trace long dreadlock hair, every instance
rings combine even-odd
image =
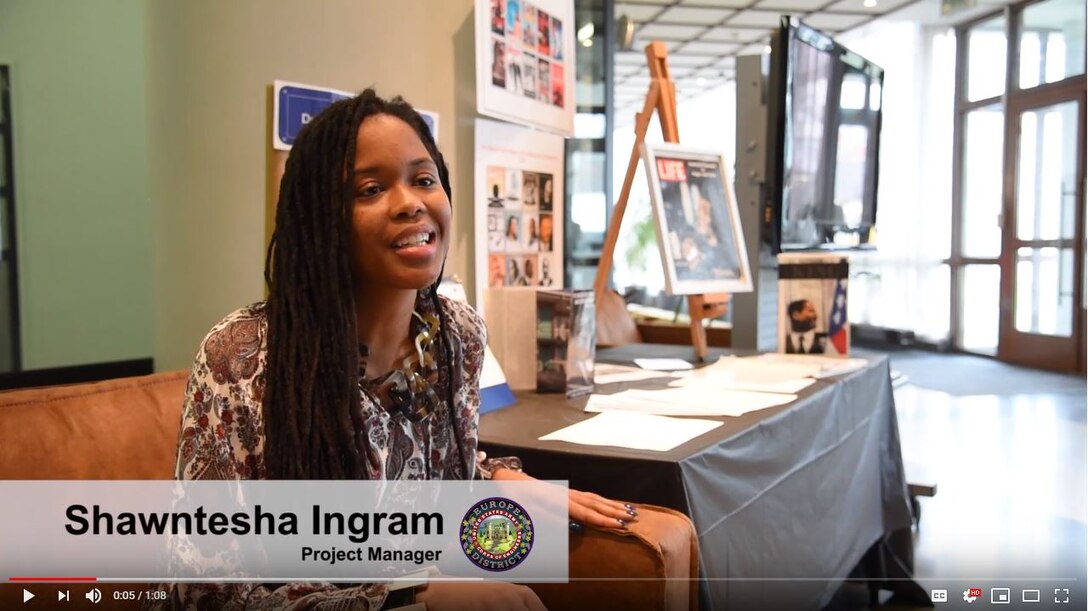
[[[383,113],[404,120],[417,134],[436,165],[441,186],[452,202],[448,169],[425,122],[413,108],[399,96],[385,101],[369,88],[356,97],[334,103],[301,130],[291,150],[281,182],[274,231],[266,259],[268,342],[264,397],[265,459],[268,478],[274,479],[362,479],[368,476],[366,457],[355,445],[355,427],[352,417],[360,402],[358,386],[359,352],[352,275],[352,210],[354,202],[350,169],[354,167],[357,134],[363,119]],[[437,298],[437,279],[427,292],[438,310],[442,330],[439,340],[446,354],[446,398],[459,453],[463,455],[453,416],[453,359],[444,310]]]

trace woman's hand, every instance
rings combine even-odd
[[[535,593],[529,587],[501,582],[465,583],[433,582],[416,592],[416,602],[424,603],[428,611],[547,611]]]
[[[590,525],[601,528],[626,528],[629,523],[638,519],[637,507],[632,505],[604,498],[596,494],[574,490],[569,490],[569,516],[571,520],[584,525]],[[498,469],[493,476],[493,480],[533,480],[534,478],[519,471],[514,471],[507,469]]]
[[[569,490],[569,513],[571,520],[585,525],[589,525],[601,528],[626,528],[629,523],[638,519],[637,509],[632,505],[623,503],[605,498],[593,493],[574,490]]]

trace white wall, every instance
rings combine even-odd
[[[230,311],[264,297],[265,214],[268,142],[267,87],[276,78],[352,91],[375,85],[381,95],[401,94],[411,103],[437,112],[441,115],[439,144],[450,163],[454,188],[454,241],[446,271],[464,278],[472,295],[472,123],[475,113],[472,0],[324,0],[315,3],[298,0],[190,0],[148,3],[148,85],[151,192],[155,205],[155,359],[158,370],[188,367],[200,340],[211,326]]]

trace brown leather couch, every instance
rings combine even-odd
[[[187,374],[186,370],[159,374],[60,387],[22,390],[0,393],[0,479],[47,480],[93,479],[100,480],[171,479],[173,475],[181,407]],[[588,529],[571,537],[570,584],[537,584],[533,586],[549,609],[642,609],[678,611],[697,608],[698,549],[694,530],[689,518],[669,509],[641,506],[639,519],[625,531]],[[112,592],[126,588],[115,584],[98,585],[103,594],[102,603],[94,605],[83,596],[91,587],[85,584],[26,585],[39,599],[28,602],[42,608],[61,603],[65,609],[135,608],[113,600]],[[22,604],[22,585],[0,585],[0,609]],[[70,590],[71,602],[55,603],[57,589]]]

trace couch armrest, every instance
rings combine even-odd
[[[0,393],[0,479],[171,480],[174,474],[180,422],[188,371],[183,370],[145,376],[66,386],[18,390]]]
[[[582,533],[570,535],[569,584],[530,584],[547,608],[553,610],[638,609],[664,611],[696,611],[698,607],[698,544],[693,524],[687,516],[673,510],[649,505],[638,505],[639,520],[631,523],[627,530],[586,528]]]

